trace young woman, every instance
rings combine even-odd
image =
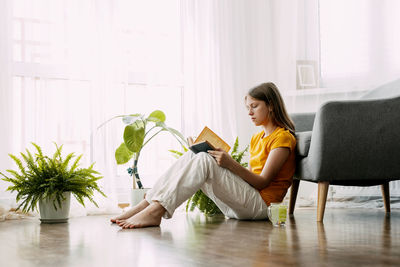
[[[255,125],[263,127],[261,131],[253,135],[250,144],[250,156],[249,169],[244,168],[227,153],[220,149],[196,154],[190,151],[186,153],[178,160],[161,176],[152,189],[148,191],[146,197],[136,206],[124,213],[110,220],[123,228],[136,228],[160,225],[162,217],[171,218],[176,208],[200,189],[215,202],[225,216],[237,219],[267,219],[267,206],[273,202],[281,202],[292,182],[292,178],[295,170],[295,151],[296,140],[294,136],[294,125],[288,115],[282,98],[276,86],[272,83],[263,83],[249,91],[245,98],[245,104],[248,110],[248,114]]]

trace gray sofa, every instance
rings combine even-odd
[[[381,185],[386,212],[390,212],[389,181],[400,179],[400,79],[391,83],[378,88],[368,93],[360,99],[351,101],[335,101],[324,103],[316,113],[291,114],[296,127],[297,147],[297,166],[290,195],[289,214],[293,214],[300,181],[306,181],[318,183],[317,221],[323,221],[327,194],[329,185],[360,186],[366,186]]]

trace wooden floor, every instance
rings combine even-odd
[[[42,224],[36,219],[29,219],[0,222],[0,266],[97,266],[263,266],[400,266],[400,210],[394,210],[390,216],[385,216],[384,210],[348,209],[326,209],[324,223],[316,223],[316,209],[297,209],[285,228],[274,228],[268,221],[239,221],[218,216],[209,219],[200,214],[177,212],[171,220],[163,220],[161,227],[130,230],[121,230],[118,226],[109,224],[107,216],[94,216],[71,218],[69,223],[48,225]]]

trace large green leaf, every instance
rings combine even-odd
[[[164,112],[163,112],[160,110],[156,110],[154,111],[148,116],[147,121],[156,122],[154,123],[160,122],[164,122],[166,120],[166,116],[165,116]]]
[[[127,125],[125,128],[123,138],[124,136],[124,142],[127,148],[132,152],[137,153],[141,150],[144,140],[145,135],[145,131],[144,124],[133,123],[135,124]]]
[[[115,158],[117,162],[117,164],[123,164],[127,163],[133,156],[135,154],[129,150],[126,146],[125,143],[123,143],[116,149],[115,154]]]

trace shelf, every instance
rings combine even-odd
[[[344,94],[360,92],[366,92],[370,90],[372,88],[354,88],[350,89],[340,88],[315,88],[311,89],[304,89],[292,90],[284,91],[282,92],[283,96],[298,96],[317,95],[336,94],[340,93]]]

